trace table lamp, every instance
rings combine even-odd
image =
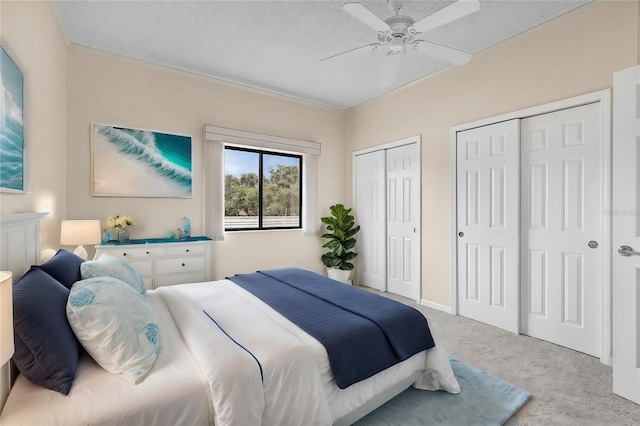
[[[101,242],[101,228],[99,220],[65,220],[61,222],[61,245],[79,245],[74,251],[75,254],[84,259],[87,259],[88,253],[82,244],[96,244]]]
[[[14,352],[13,312],[12,289],[12,273],[7,271],[0,271],[0,367],[8,362]]]
[[[12,273],[8,271],[0,271],[0,407],[4,406],[10,387],[10,369],[8,362],[14,353],[13,309],[12,288]]]

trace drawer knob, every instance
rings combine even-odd
[[[189,249],[186,249],[186,252],[189,252]]]
[[[149,253],[149,251],[146,251],[147,256]]]
[[[185,265],[186,267],[185,263],[182,263],[183,268]]]
[[[126,256],[128,254],[125,252],[124,251],[123,256]]]

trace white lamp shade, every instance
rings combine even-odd
[[[0,271],[0,365],[4,365],[10,359],[14,352],[13,312],[12,289],[12,273],[10,272]]]
[[[101,240],[101,228],[99,220],[66,220],[61,222],[61,245],[72,245],[95,244],[99,243]]]

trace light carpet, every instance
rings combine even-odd
[[[526,402],[531,397],[529,393],[450,356],[453,371],[461,387],[461,394],[455,395],[440,391],[434,392],[418,390],[412,387],[358,421],[355,425],[362,426],[389,425],[450,425],[463,426],[480,425],[484,426],[505,424]]]

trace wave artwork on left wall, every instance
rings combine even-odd
[[[24,134],[23,111],[24,79],[22,73],[3,48],[0,48],[0,87],[2,91],[0,99],[0,189],[4,192],[24,192]]]
[[[192,141],[190,136],[175,135],[147,130],[135,129],[98,124],[92,124],[92,196],[192,198]]]

